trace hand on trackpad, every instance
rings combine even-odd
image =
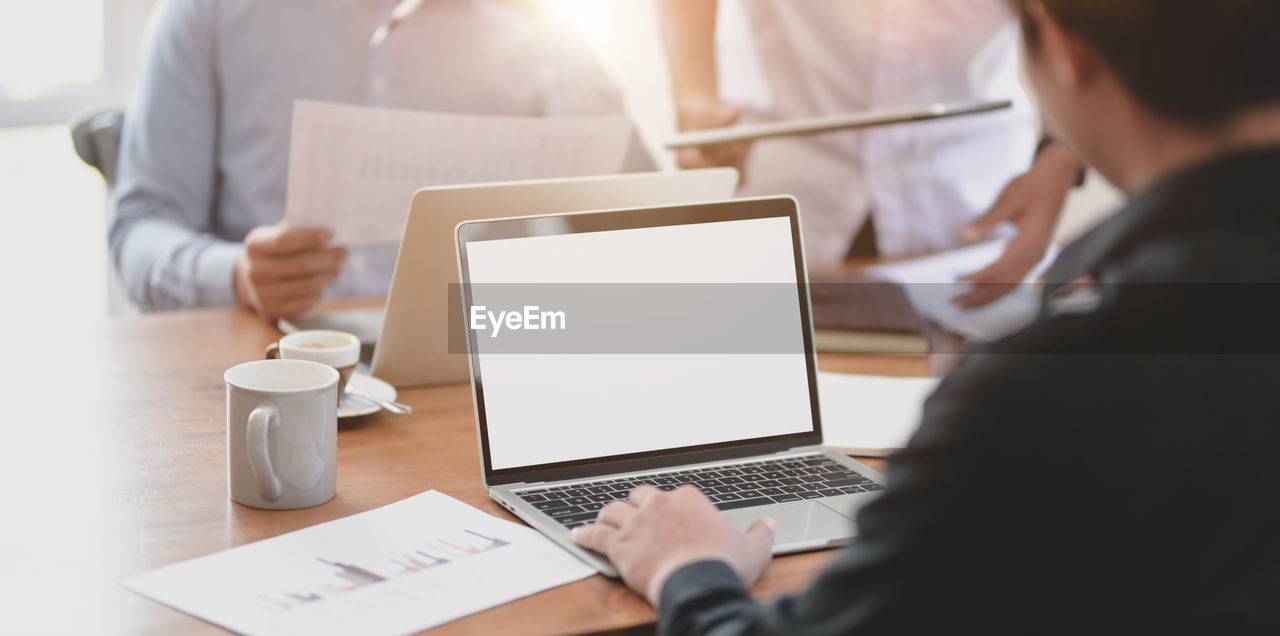
[[[744,531],[759,518],[770,517],[777,521],[774,544],[775,553],[817,548],[822,546],[846,542],[854,536],[854,526],[851,519],[819,503],[809,501],[767,507],[732,510],[723,513],[739,531]]]

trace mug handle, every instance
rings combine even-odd
[[[265,354],[265,359],[277,359],[281,357],[278,342],[274,342],[267,346]]]
[[[268,447],[269,434],[272,423],[279,420],[279,413],[274,407],[265,406],[256,408],[250,413],[246,430],[246,449],[251,470],[259,487],[259,496],[266,501],[274,501],[280,497],[282,489],[282,483],[275,473],[271,464]]]

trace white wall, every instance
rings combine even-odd
[[[107,315],[105,187],[97,172],[79,161],[74,153],[66,125],[0,129],[0,244],[0,297],[6,310],[1,318],[6,325],[28,320],[49,321],[66,317],[97,318]]]
[[[101,0],[102,37],[92,45],[102,47],[101,77],[85,86],[45,93],[11,94],[0,91],[0,221],[5,229],[0,234],[0,295],[6,308],[23,308],[19,312],[7,311],[1,320],[10,325],[26,321],[95,320],[107,314],[106,190],[99,174],[76,157],[70,139],[69,123],[75,115],[111,108],[124,108],[138,72],[145,27],[154,0]],[[21,29],[38,52],[27,51],[23,72],[41,73],[41,65],[57,69],[66,62],[55,58],[59,51],[83,55],[85,51],[57,37],[70,22],[59,11],[81,11],[89,0],[51,0],[51,6],[20,6],[15,2],[34,2],[38,0],[0,0],[15,3],[6,7],[5,15],[22,17],[26,22],[8,26]]]

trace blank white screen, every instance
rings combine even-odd
[[[806,361],[804,354],[737,353],[733,354],[479,354],[491,465],[496,470],[813,431]],[[752,283],[797,284],[789,218],[772,218],[471,242],[466,243],[470,283]],[[798,302],[794,316],[794,351],[804,351]],[[702,324],[681,324],[679,328],[711,330],[722,316],[707,316]]]

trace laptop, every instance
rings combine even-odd
[[[457,252],[474,403],[486,489],[495,501],[606,575],[617,576],[606,558],[572,544],[570,529],[593,522],[600,509],[642,483],[669,491],[686,484],[700,489],[741,530],[765,515],[778,520],[774,553],[783,554],[843,545],[854,537],[853,515],[884,487],[882,475],[823,444],[812,330],[797,206],[793,198],[779,197],[467,222],[456,227]]]
[[[632,207],[728,199],[733,196],[739,175],[732,167],[674,172],[659,172],[432,187],[418,190],[412,201],[384,311],[346,312],[325,319],[340,320],[358,329],[363,342],[375,339],[369,372],[397,387],[466,382],[468,378],[465,345],[459,342],[451,355],[448,339],[448,306],[456,297],[457,271],[452,240],[454,226],[465,220],[600,209],[607,207]]]

